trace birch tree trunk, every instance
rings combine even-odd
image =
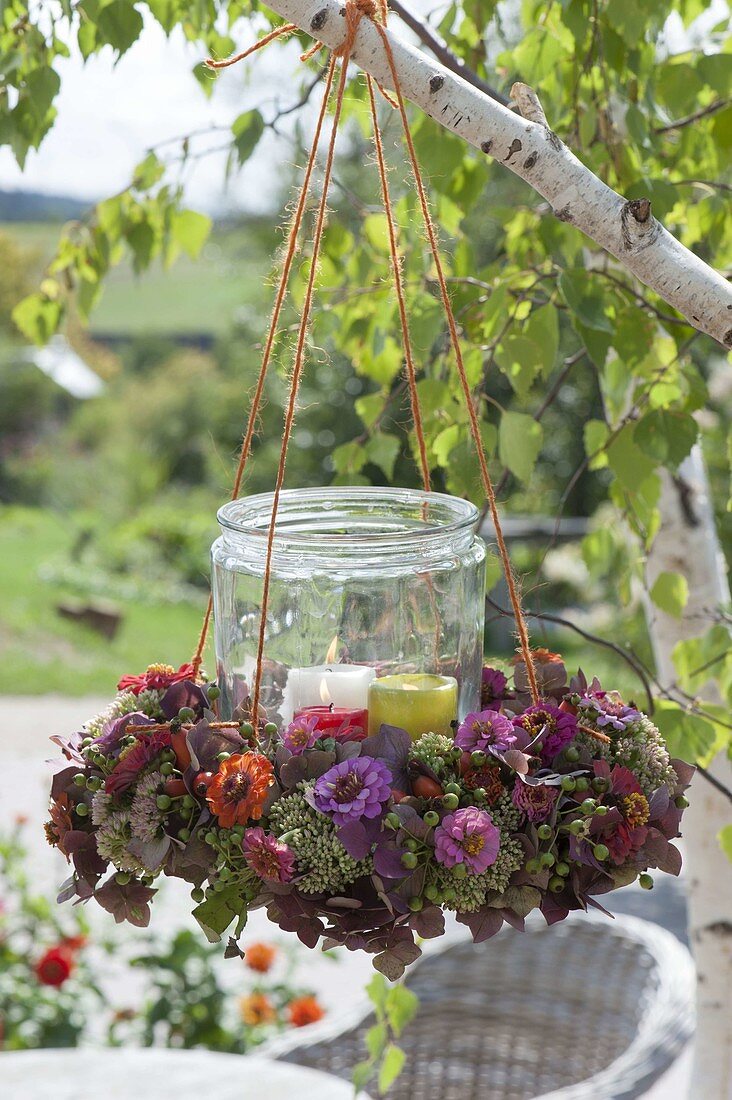
[[[699,775],[693,780],[683,824],[688,889],[690,938],[697,968],[697,1028],[693,1074],[690,1095],[701,1100],[732,1100],[732,871],[718,847],[717,832],[730,821],[729,802]],[[686,576],[690,597],[681,619],[673,618],[651,605],[648,609],[648,621],[660,682],[671,685],[676,678],[671,654],[677,642],[703,633],[715,608],[730,602],[730,595],[725,566],[717,538],[706,473],[700,449],[696,447],[680,468],[678,480],[664,472],[660,506],[662,518],[660,529],[648,557],[647,570],[649,588],[661,572],[676,572]],[[730,763],[722,752],[708,769],[728,786],[730,781]],[[703,693],[710,702],[721,702],[711,683]]]
[[[732,347],[732,285],[667,232],[653,216],[649,199],[627,201],[586,168],[550,129],[535,95],[526,85],[517,85],[513,93],[520,112],[514,112],[387,30],[402,93],[439,123],[525,180],[548,201],[556,217],[571,223],[613,256],[635,276],[686,317],[690,324],[727,347]],[[270,0],[268,7],[332,49],[342,44],[346,27],[341,0]],[[385,87],[391,88],[393,83],[383,41],[371,19],[361,19],[351,58]]]

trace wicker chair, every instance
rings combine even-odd
[[[427,955],[412,970],[407,982],[421,1000],[418,1015],[401,1038],[408,1057],[405,1070],[387,1095],[392,1100],[542,1100],[623,1100],[640,1095],[675,1059],[693,1031],[694,968],[688,951],[671,933],[640,919],[620,918],[613,922],[585,915],[549,929],[537,920],[523,936],[509,929],[480,946],[460,940]],[[363,1005],[335,1024],[316,1025],[300,1037],[286,1036],[267,1048],[266,1055],[349,1078],[354,1064],[364,1056],[363,1034],[374,1020]]]

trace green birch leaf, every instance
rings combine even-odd
[[[139,37],[143,29],[143,20],[141,15],[129,0],[113,0],[101,9],[97,22],[99,32],[107,43],[111,44],[120,56],[126,52]]]
[[[542,446],[543,432],[540,424],[527,414],[505,411],[501,418],[499,430],[499,456],[504,465],[521,481],[529,481]]]
[[[688,583],[683,575],[671,572],[661,572],[655,581],[650,591],[651,598],[658,608],[677,619],[681,618],[689,596]]]
[[[378,1088],[381,1095],[385,1094],[402,1071],[406,1060],[405,1052],[394,1044],[389,1044],[385,1051],[378,1075]]]
[[[232,132],[239,165],[244,164],[253,153],[264,131],[264,120],[259,110],[253,109],[239,115],[232,124]]]
[[[716,733],[714,725],[708,720],[681,708],[678,704],[665,700],[657,700],[654,712],[654,720],[666,742],[670,755],[694,763],[705,758],[716,742]]]
[[[732,824],[723,827],[717,835],[720,846],[727,859],[732,862]]]

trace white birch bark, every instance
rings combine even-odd
[[[732,285],[667,232],[652,215],[650,201],[643,199],[628,202],[599,179],[577,159],[548,126],[534,94],[524,85],[517,85],[514,94],[523,115],[510,110],[388,30],[402,93],[432,118],[527,181],[550,204],[555,216],[576,226],[688,319],[689,323],[727,347],[732,347]],[[341,0],[270,0],[268,7],[332,49],[343,42],[345,28]],[[351,58],[386,88],[393,87],[389,66],[380,34],[369,18],[362,18]]]
[[[721,852],[715,835],[730,821],[731,804],[698,774],[689,793],[690,805],[684,816],[683,831],[688,890],[690,939],[697,967],[697,1030],[690,1096],[711,1100],[732,1100],[732,870]],[[670,685],[676,678],[671,654],[678,641],[704,633],[715,608],[729,603],[730,595],[725,566],[717,538],[704,463],[698,446],[680,468],[680,486],[664,470],[660,508],[662,517],[660,529],[648,557],[647,576],[649,588],[661,572],[675,572],[686,576],[690,595],[681,620],[672,617],[649,605],[648,621],[660,681]],[[732,770],[725,754],[721,752],[708,770],[729,787]],[[712,702],[721,702],[711,683],[703,694]]]

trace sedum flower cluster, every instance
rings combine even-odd
[[[460,877],[455,875],[454,869],[439,868],[435,878],[435,884],[444,898],[444,908],[460,913],[470,913],[478,911],[486,904],[487,896],[490,892],[502,893],[508,888],[512,874],[521,867],[525,858],[521,843],[507,835],[502,835],[500,846],[495,862],[485,871],[479,874]]]
[[[298,874],[302,876],[298,882],[298,888],[305,894],[339,894],[360,877],[371,873],[373,865],[370,859],[356,860],[351,857],[337,837],[335,825],[307,803],[304,792],[309,788],[304,783],[301,789],[278,800],[272,808],[269,819],[271,829],[275,836],[286,839],[286,843],[295,856]]]

